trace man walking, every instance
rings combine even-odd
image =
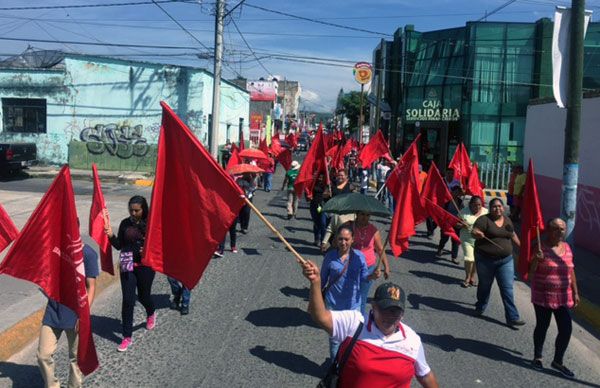
[[[281,188],[282,192],[286,187],[288,192],[287,209],[287,218],[288,220],[295,216],[298,206],[298,197],[295,191],[294,184],[297,178],[299,173],[300,165],[298,161],[292,161],[290,170],[286,174]]]

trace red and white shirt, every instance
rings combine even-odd
[[[421,377],[427,375],[431,370],[426,361],[423,347],[419,336],[409,327],[400,323],[397,332],[387,337],[379,330],[371,317],[363,327],[356,343],[342,371],[340,382],[340,387],[410,387],[412,379],[415,375]],[[360,323],[364,321],[363,315],[353,309],[344,311],[331,311],[333,323],[333,339],[342,342],[338,354],[343,355]]]

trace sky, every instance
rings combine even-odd
[[[224,77],[230,79],[240,75],[251,80],[273,75],[300,82],[302,89],[302,109],[318,111],[332,111],[340,88],[346,91],[361,89],[352,75],[352,64],[359,61],[371,62],[373,50],[382,39],[390,40],[397,29],[411,23],[418,32],[464,26],[466,22],[478,20],[488,14],[487,21],[533,22],[543,17],[552,18],[556,5],[569,6],[570,1],[564,0],[428,0],[424,1],[384,0],[270,0],[247,0],[227,17],[224,33]],[[214,0],[206,0],[152,3],[148,0],[2,0],[0,5],[0,56],[19,54],[30,45],[40,49],[58,49],[70,52],[105,55],[138,60],[202,67],[212,71],[213,61],[211,57],[214,44]],[[75,8],[71,6],[128,2],[141,4],[122,6]],[[587,8],[599,13],[600,0],[587,0]],[[240,0],[226,0],[227,9],[233,8]],[[20,7],[36,7],[40,6],[57,7],[49,9],[13,9]],[[115,47],[114,44],[170,47]],[[301,20],[280,13],[293,15],[313,20]],[[7,38],[23,39],[18,41],[2,40]],[[84,45],[80,42],[89,42],[95,45]],[[322,23],[333,23],[341,26],[326,25]],[[43,40],[52,42],[36,42],[31,40]]]

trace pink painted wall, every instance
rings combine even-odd
[[[564,147],[564,132],[566,117],[566,110],[558,108],[554,102],[549,104],[533,105],[528,106],[524,150],[525,162],[533,158],[539,195],[543,213],[545,218],[559,216],[560,208]],[[576,244],[600,255],[600,129],[600,98],[584,98],[582,113],[582,126],[580,136],[579,180],[575,237]]]

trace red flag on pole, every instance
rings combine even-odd
[[[190,290],[196,285],[215,251],[244,204],[243,191],[211,156],[183,122],[176,115],[166,103],[160,102],[163,109],[162,124],[159,138],[155,180],[148,223],[143,264],[182,282]]]
[[[225,170],[229,170],[230,168],[234,166],[242,163],[242,159],[239,155],[239,152],[237,148],[238,147],[234,148],[232,147],[231,155],[226,166]]]
[[[287,143],[289,144],[292,149],[298,148],[297,147],[297,141],[296,137],[294,133],[289,133],[286,138]]]
[[[85,285],[85,276],[83,258],[83,246],[80,235],[74,195],[69,168],[66,164],[61,170],[34,211],[14,243],[0,266],[0,272],[14,277],[32,282],[39,286],[49,298],[68,307],[77,314],[79,321],[79,340],[77,354],[77,362],[82,374],[88,375],[97,369],[99,365],[91,331],[89,303]]]
[[[259,143],[259,147],[258,148],[262,151],[268,156],[270,152],[270,150],[267,144],[266,139],[267,138],[262,138]]]
[[[440,228],[443,233],[449,236],[456,241],[460,243],[460,239],[456,233],[454,228],[456,225],[461,223],[461,220],[444,209],[428,198],[424,198],[424,205],[426,209],[428,214]]]
[[[361,163],[363,168],[369,168],[375,160],[389,153],[389,146],[383,135],[382,131],[378,130],[374,137],[364,146],[359,155],[359,160]]]
[[[4,208],[0,204],[0,253],[18,236],[19,232],[13,222]]]
[[[93,188],[92,205],[91,203],[89,222],[89,236],[98,244],[100,253],[101,263],[101,269],[109,274],[114,275],[113,261],[112,256],[112,247],[108,238],[105,232],[105,225],[110,224],[109,217],[106,211],[107,208],[102,191],[100,181],[97,170],[96,164],[92,163],[93,181],[94,183]]]
[[[337,151],[333,157],[331,163],[332,167],[337,170],[344,169],[345,165],[344,164],[344,158],[350,153],[352,148],[352,144],[350,141],[346,141],[343,145],[341,144],[337,146]]]
[[[532,159],[530,159],[527,173],[522,202],[521,219],[521,244],[518,265],[518,270],[524,280],[527,280],[529,268],[531,262],[532,250],[531,243],[544,229],[544,221],[539,200],[535,178],[533,163]]]
[[[283,147],[282,146],[282,150],[276,157],[276,159],[284,168],[287,172],[290,168],[292,163],[292,153],[290,149],[283,149]]]
[[[272,136],[270,150],[272,154],[276,157],[283,151],[283,147],[281,145],[278,135]]]
[[[448,167],[454,169],[454,178],[460,181],[462,187],[465,187],[467,184],[467,180],[471,172],[472,164],[467,151],[463,143],[460,143],[456,150],[450,163]]]
[[[444,206],[447,202],[452,200],[452,196],[437,167],[434,162],[432,162],[422,192],[422,197],[430,200],[438,206]]]
[[[397,202],[390,230],[390,245],[395,257],[399,257],[402,253],[408,249],[408,243],[409,237],[416,234],[415,226],[426,218],[426,213],[420,198],[418,190],[418,154],[414,146],[414,151],[405,153],[399,164],[400,170],[396,171],[399,191],[397,193]]]
[[[302,164],[294,185],[297,195],[300,196],[306,188],[311,192],[314,185],[316,174],[325,174],[326,180],[325,184],[329,184],[326,158],[326,153],[322,129],[319,129],[311,146]]]
[[[485,197],[483,189],[486,187],[479,179],[478,167],[477,163],[474,163],[470,172],[469,176],[467,180],[466,191],[467,194],[473,196],[479,196],[483,201]]]
[[[394,169],[386,181],[386,185],[389,191],[397,202],[400,194],[400,173],[406,169],[406,164],[412,162],[415,157],[417,160],[417,168],[418,166],[418,154],[417,143],[421,137],[419,133],[400,160],[398,164]]]

